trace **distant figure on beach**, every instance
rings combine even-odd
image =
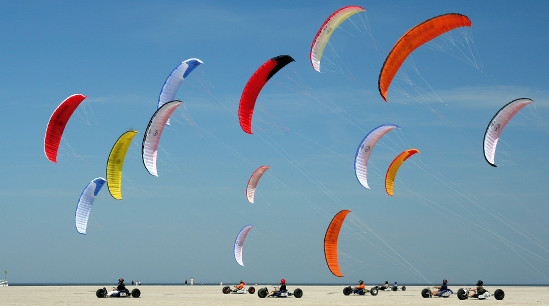
[[[141,286],[142,282],[140,280],[139,282],[138,280],[137,285]]]
[[[478,287],[474,288],[471,288],[470,291],[469,296],[471,297],[475,297],[475,298],[485,293],[486,291],[483,286],[483,281],[479,279],[476,285]]]
[[[185,280],[185,285],[189,284],[188,283],[188,280],[186,278]]]
[[[133,280],[132,279],[131,283],[133,286],[135,284]]]
[[[448,282],[445,278],[441,286],[435,286],[433,287],[440,290],[436,291],[433,291],[432,294],[433,296],[437,296],[439,294],[444,290],[448,290],[448,285],[447,287]]]
[[[353,293],[359,293],[363,292],[365,288],[365,284],[364,284],[363,280],[359,280],[359,285],[354,287],[353,289]]]
[[[282,292],[283,292],[287,291],[286,284],[286,283],[285,279],[281,279],[280,284],[282,286],[278,287],[275,287],[275,290],[270,293],[269,296],[274,296],[278,295]]]
[[[191,286],[194,285],[194,279],[192,278],[191,277],[190,282]]]

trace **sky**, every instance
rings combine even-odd
[[[120,277],[145,283],[181,283],[193,277],[196,283],[232,283],[242,279],[250,283],[276,283],[282,277],[290,283],[365,283],[439,284],[444,277],[452,283],[474,284],[480,278],[487,284],[549,284],[549,226],[545,221],[549,210],[546,183],[549,179],[549,102],[547,58],[549,20],[545,16],[549,4],[541,1],[331,1],[282,1],[271,2],[245,1],[0,1],[2,71],[0,85],[3,136],[0,197],[0,270],[7,270],[9,283],[113,283]],[[388,89],[388,102],[383,101],[376,86],[380,70],[392,46],[407,30],[428,19],[448,12],[467,15],[473,26],[451,31],[416,49],[406,60]],[[183,101],[163,133],[158,154],[158,177],[150,176],[141,159],[141,142],[165,79],[179,63],[193,57],[204,61],[183,83],[175,98]],[[120,135],[131,129],[138,131],[125,157],[122,179],[122,200],[112,199],[105,185],[95,200],[85,236],[77,233],[74,223],[75,206],[84,187],[96,177],[104,177],[108,154]],[[237,112],[242,91],[251,75],[270,58],[286,54],[296,59],[271,78],[257,98],[250,136],[240,129]],[[49,162],[44,153],[44,135],[50,115],[63,100],[74,94],[87,95],[68,122],[59,149],[57,163]],[[503,130],[495,156],[497,167],[492,167],[483,159],[482,140],[489,121],[504,104],[523,97],[536,101],[519,112]],[[336,10],[348,5],[359,5],[367,10],[346,20],[333,34],[323,54],[320,73],[313,69],[309,59],[311,44],[322,23]],[[354,175],[354,160],[357,147],[368,132],[386,122],[400,126],[383,137],[373,151],[368,166],[369,190],[361,186]],[[335,277],[325,264],[323,238],[331,219],[342,209],[350,210],[339,235],[338,255],[342,278]],[[389,196],[384,189],[385,174],[394,157],[408,149],[420,150],[402,165],[395,179],[394,197]],[[247,201],[245,191],[249,176],[261,165],[271,166],[258,183],[254,205]],[[253,224],[244,244],[242,268],[232,253],[237,233],[248,224]]]

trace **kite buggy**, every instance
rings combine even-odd
[[[224,286],[222,290],[223,294],[235,293],[238,294],[244,294],[246,293],[253,294],[255,293],[255,289],[252,285],[248,288],[245,287],[245,282],[241,280],[239,284],[239,285],[234,286],[234,287],[232,290],[230,286]]]
[[[270,294],[266,287],[262,288],[258,290],[258,295],[260,298],[271,297],[275,297],[284,298],[292,296],[294,296],[297,298],[301,298],[303,294],[303,292],[300,288],[294,289],[293,293],[288,291],[286,287],[286,283],[285,279],[281,279],[280,283],[280,287],[275,287],[274,292],[273,290]]]
[[[470,298],[475,298],[481,300],[487,299],[492,296],[492,293],[483,288],[483,280],[478,280],[476,288],[460,288],[457,293],[457,295],[460,300],[464,300]],[[493,295],[497,301],[498,300],[502,300],[505,295],[504,291],[501,289],[496,289]]]
[[[364,295],[369,292],[372,296],[376,296],[378,294],[378,290],[377,287],[372,287],[370,290],[366,289],[364,284],[362,280],[359,281],[359,286],[355,286],[354,288],[350,286],[344,287],[343,292],[343,294],[347,296],[353,294]]]
[[[99,298],[118,297],[122,298],[123,297],[130,297],[139,298],[141,293],[139,289],[135,288],[130,292],[129,290],[120,291],[116,290],[116,289],[110,292],[109,293],[105,287],[101,288],[96,291],[96,296]]]
[[[109,293],[105,287],[101,288],[96,291],[96,295],[98,298],[115,297],[132,297],[136,298],[140,297],[141,293],[139,289],[135,288],[130,292],[125,286],[123,277],[122,279],[121,277],[118,282],[118,286],[114,287],[112,291],[110,292]]]

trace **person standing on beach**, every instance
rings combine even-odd
[[[188,280],[186,278],[185,281],[185,287],[188,283]]]

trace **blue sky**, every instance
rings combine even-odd
[[[10,283],[111,282],[121,277],[147,282],[183,282],[186,277],[199,282],[274,282],[283,277],[289,282],[354,283],[360,278],[368,282],[437,283],[445,277],[453,283],[524,283],[545,284],[549,282],[547,206],[549,107],[547,84],[547,3],[539,1],[380,1],[372,2],[312,1],[260,3],[256,1],[137,1],[51,2],[2,2],[0,6],[3,71],[0,75],[3,138],[0,237],[0,269],[7,269]],[[406,61],[389,90],[389,104],[382,100],[377,90],[377,78],[385,57],[401,35],[421,21],[446,13],[462,13],[470,18],[473,28],[456,30],[417,49]],[[184,82],[176,97],[185,102],[172,117],[172,125],[164,130],[158,157],[158,177],[149,176],[141,160],[141,141],[148,122],[156,108],[159,91],[168,73],[183,60],[194,57],[204,61]],[[75,205],[83,188],[95,177],[104,176],[107,157],[116,139],[129,128],[139,131],[127,153],[122,181],[122,201],[113,200],[105,187],[96,199],[85,236],[77,234],[74,224]],[[296,59],[272,78],[258,97],[251,136],[239,128],[237,113],[241,92],[252,73],[268,59],[285,53]],[[44,130],[53,111],[66,97],[78,93],[88,96],[69,121],[60,146],[57,165],[47,160],[43,152]],[[489,120],[506,102],[525,96],[536,101],[518,113],[503,131],[496,155],[497,169],[487,165],[482,152],[482,138]],[[360,5],[367,10],[350,18],[335,31],[325,51],[320,73],[313,70],[309,60],[310,45],[319,27],[332,12],[346,5]],[[368,178],[371,189],[363,189],[354,176],[353,160],[360,141],[372,129],[386,122],[401,126],[387,134],[375,148],[370,159]],[[323,236],[332,217],[343,208],[350,210],[339,237],[339,260],[343,278],[334,277],[324,263]],[[395,180],[395,197],[388,196],[383,188],[386,169],[399,152],[413,148],[421,151],[403,164]],[[244,191],[250,174],[262,164],[272,167],[259,182],[254,205],[247,202]],[[239,229],[253,223],[244,245],[244,268],[235,262],[232,250]]]

